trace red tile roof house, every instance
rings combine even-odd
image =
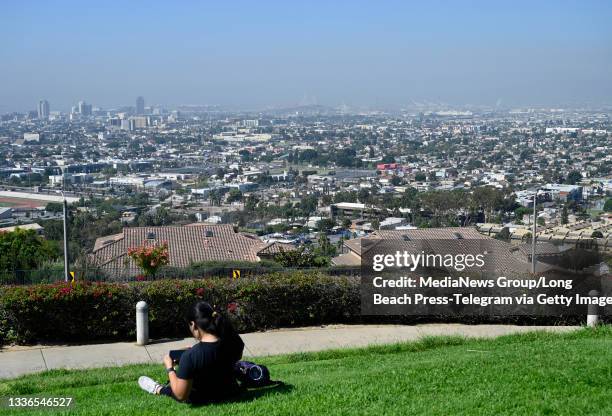
[[[276,243],[269,244],[260,240],[256,235],[235,231],[231,224],[201,224],[197,223],[184,226],[137,227],[127,227],[123,229],[122,233],[98,238],[95,243],[91,257],[93,264],[101,269],[107,275],[119,278],[132,277],[142,273],[127,253],[129,248],[150,244],[168,243],[169,259],[168,266],[180,268],[189,266],[195,263],[211,261],[225,261],[257,262],[264,258],[268,258],[279,250]],[[285,245],[284,250],[293,249],[293,246]]]
[[[445,240],[455,240],[459,241],[480,240],[486,242],[491,248],[491,265],[496,270],[509,273],[513,272],[528,273],[531,269],[530,259],[523,250],[508,243],[480,234],[475,227],[447,227],[443,228],[412,229],[408,230],[378,230],[366,237],[346,240],[343,245],[343,253],[332,259],[332,264],[336,266],[360,266],[363,253],[362,240],[397,240],[397,248],[411,252],[418,252],[423,248],[418,242],[426,242],[429,249],[435,252],[443,253],[450,248],[445,244]],[[542,272],[549,270],[551,266],[540,261],[536,263],[537,271]],[[470,244],[464,249],[466,254],[470,253],[474,246]],[[456,244],[451,248],[455,250],[461,248],[461,244]]]

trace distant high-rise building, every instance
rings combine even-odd
[[[88,104],[87,103],[83,101],[79,101],[78,106],[78,112],[83,116],[90,116],[92,113],[92,105]]]
[[[50,106],[48,101],[46,100],[40,100],[38,104],[38,118],[41,119],[47,119],[49,118],[50,110]]]
[[[137,115],[141,115],[144,114],[145,106],[144,98],[142,96],[138,96],[136,100],[136,113]]]
[[[149,117],[145,116],[134,116],[129,119],[130,121],[130,130],[140,129],[144,129],[150,124],[149,121]]]

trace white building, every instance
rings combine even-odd
[[[40,134],[38,133],[24,133],[23,136],[24,142],[33,142],[31,141],[39,142],[40,140]]]

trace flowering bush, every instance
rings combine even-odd
[[[141,246],[128,249],[128,255],[133,259],[137,266],[143,270],[145,276],[154,276],[159,268],[169,263],[168,243],[164,242],[160,244],[149,244],[146,242]]]
[[[240,332],[271,328],[331,323],[356,322],[360,320],[359,311],[360,302],[358,281],[350,277],[333,277],[319,273],[294,272],[289,273],[276,273],[241,279],[213,278],[190,280],[161,280],[124,283],[95,283],[80,281],[73,283],[42,284],[30,286],[8,286],[0,288],[0,345],[4,336],[6,342],[28,343],[45,341],[58,342],[81,341],[132,340],[135,336],[135,304],[142,299],[149,304],[150,337],[155,338],[190,336],[184,318],[188,307],[197,300],[206,300],[227,315]]]
[[[40,285],[6,287],[0,290],[0,307],[4,312],[4,321],[0,323],[0,333],[10,334],[8,341],[29,342],[36,340],[82,341],[100,339],[119,339],[134,334],[133,323],[126,320],[127,306],[137,301],[136,293],[126,285],[110,283],[90,283],[78,281],[72,283],[38,284]]]
[[[94,283],[83,281],[72,283],[41,284],[29,286],[0,286],[0,345],[4,342],[30,343],[37,342],[87,342],[135,339],[135,304],[142,299],[149,304],[149,329],[151,338],[189,337],[189,333],[184,319],[187,308],[197,300],[205,300],[226,314],[240,332],[283,327],[317,325],[333,323],[412,323],[426,321],[448,321],[468,323],[493,322],[551,325],[580,323],[581,316],[575,319],[554,317],[537,319],[531,316],[519,317],[463,317],[458,315],[450,317],[386,317],[378,316],[368,317],[360,315],[360,302],[359,279],[346,276],[331,276],[316,272],[292,272],[288,273],[272,273],[242,279],[213,278],[186,280],[161,280],[124,283]]]

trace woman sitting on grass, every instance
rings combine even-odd
[[[169,396],[181,402],[199,403],[223,400],[235,395],[240,391],[234,373],[234,364],[241,358],[244,346],[243,342],[230,323],[222,314],[216,311],[207,302],[199,301],[193,305],[188,315],[189,329],[198,343],[185,351],[180,358],[178,370],[175,370],[173,361],[169,355],[164,356],[163,363],[169,376],[169,382],[165,385],[161,385],[149,377],[141,376],[138,381],[141,388],[151,394]]]

